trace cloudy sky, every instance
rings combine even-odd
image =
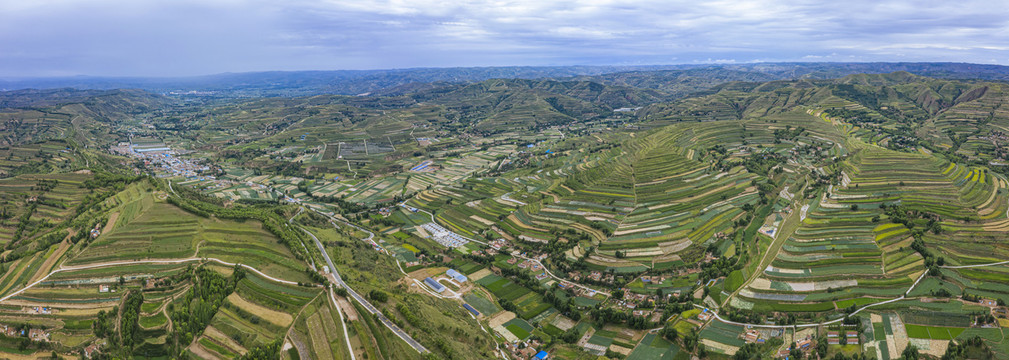
[[[774,0],[687,1],[671,0],[610,1],[596,0],[205,0],[0,0],[0,76],[52,76],[75,75],[133,76],[169,76],[271,70],[379,69],[384,68],[524,65],[607,65],[795,61],[946,61],[1009,64],[1009,7],[996,1]]]

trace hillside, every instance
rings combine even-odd
[[[912,345],[928,356],[959,344],[996,358],[1009,355],[1009,342],[1000,336],[1001,303],[1009,301],[1007,222],[1009,90],[1001,81],[938,79],[909,71],[781,78],[805,71],[850,71],[864,65],[767,64],[595,74],[557,79],[496,78],[468,81],[395,81],[367,96],[317,94],[309,96],[232,98],[161,96],[141,90],[29,90],[0,93],[5,105],[0,163],[0,243],[5,246],[0,274],[0,324],[46,333],[49,340],[25,343],[25,354],[74,353],[89,348],[120,358],[151,356],[224,359],[265,352],[283,358],[475,359],[528,356],[516,344],[548,351],[556,358],[578,359],[619,354],[636,359],[692,356],[725,359],[752,351],[772,356],[799,338],[824,345],[824,353],[895,359]],[[17,339],[0,336],[0,353],[16,347]],[[845,345],[829,340],[834,331],[845,331]],[[945,68],[904,64],[919,71]]]
[[[868,73],[873,74],[905,71],[922,76],[945,79],[1009,80],[1009,67],[997,65],[948,63],[877,62],[873,63],[816,62],[784,63],[667,65],[617,66],[556,66],[550,67],[520,66],[453,68],[428,68],[376,70],[304,71],[286,71],[231,73],[175,78],[156,78],[90,77],[86,76],[39,78],[16,78],[0,79],[0,90],[73,88],[103,90],[131,88],[183,97],[218,98],[240,98],[282,96],[292,97],[328,94],[350,95],[379,94],[396,87],[436,82],[453,83],[473,83],[493,79],[557,79],[563,81],[589,81],[656,90],[677,96],[683,96],[721,83],[735,81],[760,81],[806,79],[834,79],[856,74]]]

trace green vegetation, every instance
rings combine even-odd
[[[855,328],[888,359],[905,334],[919,344],[951,339],[950,357],[1009,356],[993,307],[1009,303],[1009,269],[996,263],[1008,258],[1009,202],[1005,144],[1009,125],[1009,86],[998,82],[932,79],[901,72],[819,79],[844,72],[835,68],[799,81],[750,70],[703,69],[615,74],[557,80],[485,79],[464,83],[412,84],[393,89],[366,88],[372,95],[234,99],[152,95],[139,91],[47,91],[0,94],[0,119],[6,127],[0,153],[0,295],[13,295],[0,308],[5,325],[48,333],[48,343],[0,339],[0,351],[24,355],[55,350],[63,356],[104,340],[108,357],[300,359],[302,350],[325,358],[410,359],[424,358],[475,359],[497,357],[504,338],[535,341],[558,358],[589,358],[579,340],[607,356],[634,359],[753,358],[774,356],[787,335],[761,331],[762,345],[746,343],[746,327],[708,319],[711,309],[732,322],[786,325],[838,321],[837,328],[812,329],[819,344],[825,330]],[[874,357],[873,348],[848,345],[815,349],[821,357]],[[362,305],[344,288],[331,289],[325,270],[335,273],[371,305]],[[385,318],[431,352],[422,355],[388,328]],[[432,276],[448,289],[436,295],[422,281]],[[171,147],[171,154],[146,155],[137,151]],[[287,338],[301,346],[280,353]],[[451,268],[468,279],[444,279]]]

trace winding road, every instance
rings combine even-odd
[[[843,318],[817,323],[787,325],[752,324],[732,321],[721,318],[717,312],[705,306],[694,304],[694,307],[702,309],[712,313],[716,319],[722,322],[735,325],[758,328],[801,328],[828,325],[843,321]],[[927,271],[922,273],[907,291],[899,297],[884,301],[866,305],[853,312],[848,316],[855,315],[864,310],[871,307],[887,304],[907,299],[910,293],[928,273]],[[1009,261],[1002,261],[993,263],[971,265],[953,266],[941,266],[941,268],[954,269],[993,266],[1009,264]],[[657,329],[652,329],[652,331],[661,330],[661,328]]]
[[[980,267],[993,266],[998,265],[1009,264],[1009,260],[1005,261],[993,263],[983,264],[968,265],[952,266],[940,266],[941,268],[954,269],[971,268]]]
[[[33,287],[43,282],[53,275],[61,272],[82,270],[105,267],[144,264],[177,264],[198,261],[212,261],[227,266],[234,266],[238,265],[246,269],[251,271],[264,278],[276,282],[291,285],[300,285],[296,282],[280,279],[267,275],[259,270],[247,265],[228,262],[214,258],[207,258],[193,257],[195,258],[155,260],[140,260],[109,262],[74,266],[63,266],[50,272],[42,278],[12,293],[0,298],[0,302],[6,301],[12,297],[16,296]]]
[[[351,298],[355,300],[370,313],[375,315],[381,322],[395,334],[420,353],[425,353],[429,352],[426,348],[414,339],[390,320],[380,311],[366,300],[366,299],[351,288],[344,282],[337,271],[335,266],[320,240],[314,234],[307,230],[301,229],[312,238],[329,267],[331,272],[326,277],[330,282],[346,289]]]

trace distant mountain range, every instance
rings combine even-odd
[[[620,86],[655,90],[674,97],[679,97],[696,91],[705,90],[722,83],[738,81],[757,82],[779,80],[840,78],[848,75],[864,73],[886,73],[905,71],[918,75],[944,79],[969,79],[1002,81],[1009,80],[1009,66],[960,63],[757,63],[755,64],[620,66],[563,66],[541,67],[524,66],[502,67],[428,68],[382,70],[292,71],[229,73],[202,76],[162,78],[154,77],[90,77],[14,78],[0,79],[0,90],[69,88],[102,90],[131,88],[166,94],[219,97],[304,96],[320,94],[359,95],[379,94],[430,87],[430,83],[468,84],[493,79],[555,79],[569,81],[587,81]]]

